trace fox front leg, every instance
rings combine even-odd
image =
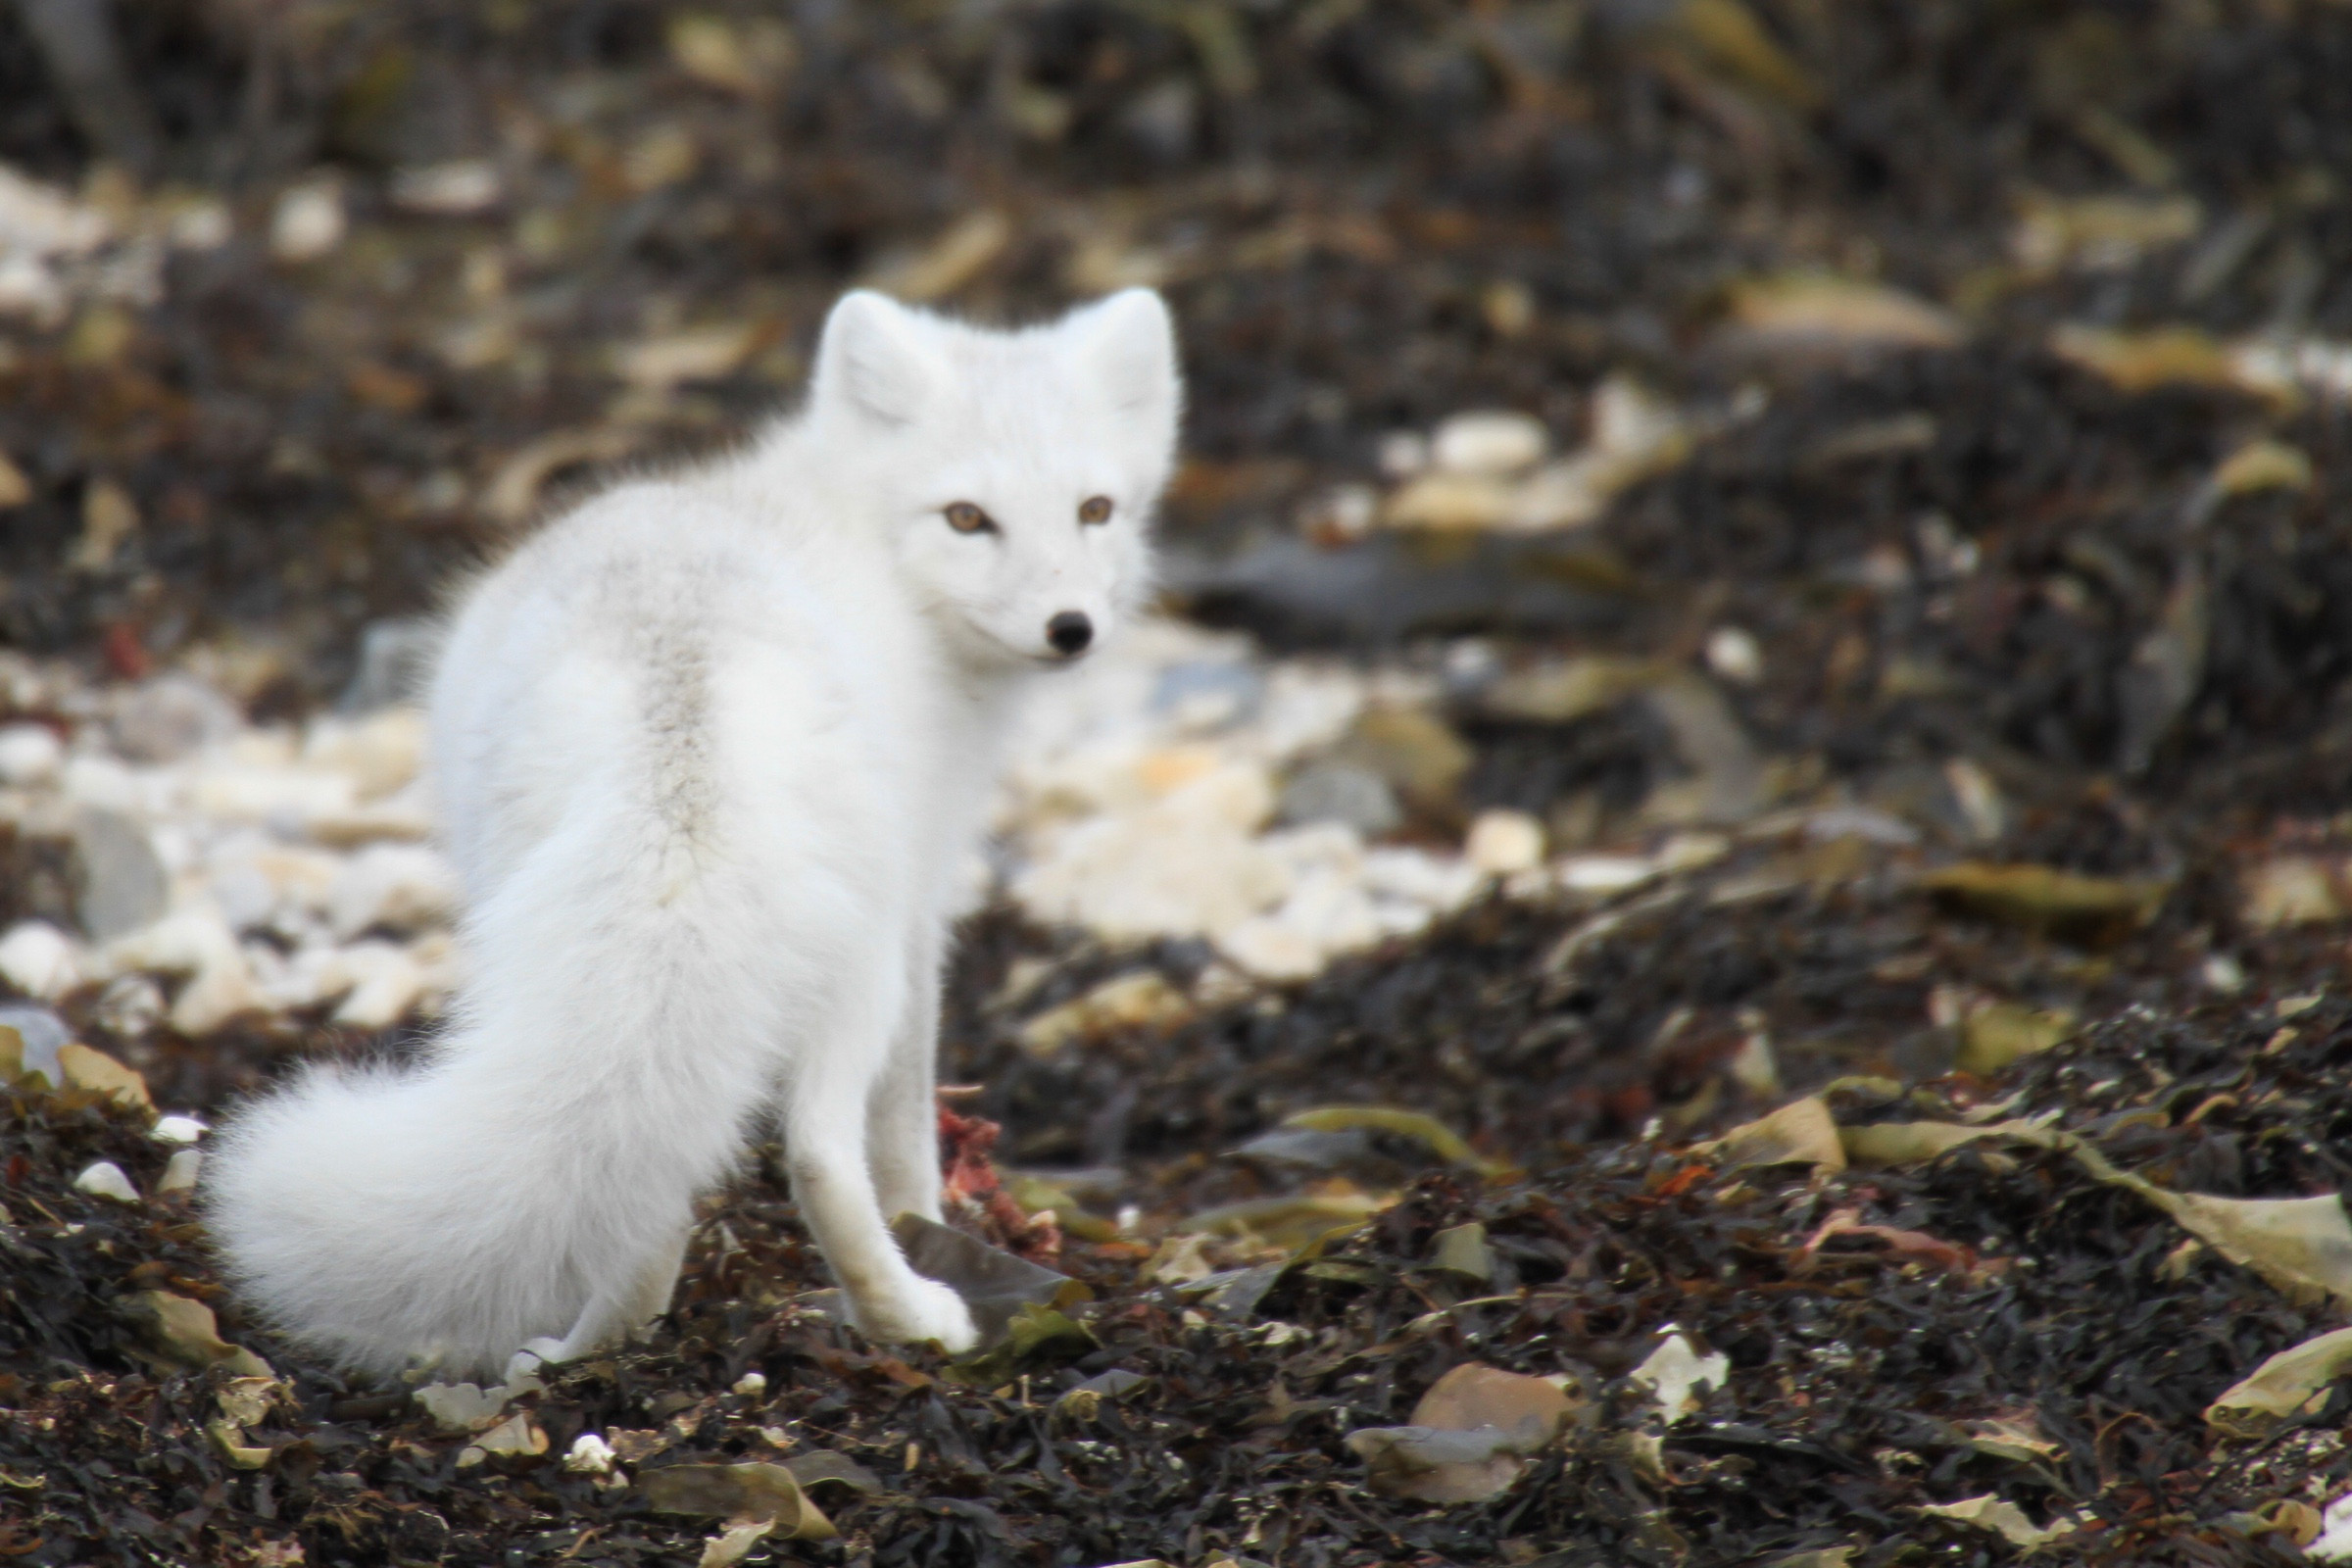
[[[869,1110],[888,1065],[906,1002],[904,950],[879,955],[863,975],[845,973],[831,1027],[814,1039],[788,1085],[782,1116],[786,1159],[797,1206],[847,1297],[855,1324],[874,1340],[899,1343],[934,1341],[953,1352],[970,1348],[979,1339],[968,1309],[953,1288],[914,1273],[891,1232],[869,1160]],[[931,1180],[935,1190],[937,1166],[933,1152]]]

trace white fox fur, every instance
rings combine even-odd
[[[206,1173],[207,1214],[239,1288],[282,1333],[356,1369],[496,1373],[521,1348],[552,1361],[584,1353],[666,1308],[698,1194],[725,1179],[763,1113],[777,1115],[798,1205],[866,1333],[968,1348],[973,1321],[952,1289],[913,1274],[886,1227],[894,1213],[940,1214],[934,1064],[943,948],[962,868],[981,827],[1007,705],[1029,672],[1069,660],[1049,641],[1048,621],[1073,611],[1108,634],[1147,590],[1147,524],[1171,466],[1181,395],[1170,320],[1156,294],[1132,289],[1030,331],[987,331],[853,292],[826,321],[808,406],[734,457],[677,477],[621,483],[551,525],[471,589],[455,619],[430,692],[433,783],[468,905],[462,934],[471,976],[444,1037],[419,1068],[314,1069],[225,1126]],[[992,520],[965,533],[946,516],[961,501]],[[1081,521],[1092,498],[1110,501],[1108,521]]]

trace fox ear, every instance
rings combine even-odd
[[[1158,293],[1146,287],[1129,288],[1073,314],[1068,325],[1077,337],[1081,359],[1114,408],[1142,415],[1156,415],[1173,421],[1181,391],[1172,316]]]
[[[848,408],[885,424],[898,425],[914,421],[946,376],[919,318],[905,307],[874,291],[859,289],[846,294],[834,306],[821,332],[811,399],[818,408]]]

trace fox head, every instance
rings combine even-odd
[[[1150,591],[1149,524],[1173,460],[1182,394],[1171,318],[1158,294],[1138,287],[1072,311],[1053,323],[1011,332],[981,328],[906,307],[870,291],[852,291],[835,306],[823,329],[811,390],[808,434],[857,487],[862,513],[880,509],[895,563],[961,659],[984,663],[1069,663],[1115,632]]]

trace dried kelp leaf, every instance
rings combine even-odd
[[[1370,1105],[1333,1105],[1300,1110],[1283,1118],[1283,1126],[1320,1132],[1339,1132],[1358,1129],[1390,1133],[1419,1142],[1442,1160],[1456,1164],[1477,1164],[1475,1152],[1462,1137],[1434,1116],[1398,1107]]]
[[[1003,1385],[1021,1373],[1059,1365],[1082,1357],[1101,1348],[1093,1333],[1057,1308],[1032,1303],[1023,1303],[1006,1322],[1003,1338],[981,1352],[950,1366],[945,1376],[968,1386],[991,1388]]]
[[[2114,270],[2128,268],[2145,254],[2192,240],[2204,224],[2204,207],[2191,195],[2145,197],[2115,195],[2069,197],[2031,191],[2021,199],[2019,220],[2011,236],[2012,250],[2022,268],[2038,274],[2071,265],[2093,270]]]
[[[1484,474],[1439,471],[1423,472],[1402,486],[1389,500],[1381,513],[1381,521],[1389,527],[1442,530],[1483,530],[1500,527],[1512,517],[1519,488],[1500,478]]]
[[[2059,1445],[2041,1436],[2032,1416],[1986,1419],[1963,1424],[1970,1446],[1977,1452],[2021,1463],[2033,1463],[2050,1458],[2061,1450]]]
[[[959,1231],[906,1212],[893,1222],[892,1231],[916,1273],[952,1286],[965,1301],[986,1347],[1001,1342],[1015,1314],[1030,1305],[1071,1306],[1091,1298],[1092,1291],[1079,1281],[993,1247]]]
[[[2217,467],[2209,482],[2216,495],[2237,496],[2275,489],[2301,491],[2310,489],[2315,477],[2312,460],[2302,449],[2276,439],[2257,439],[2235,450]]]
[[[1479,1362],[1467,1362],[1450,1369],[1426,1391],[1411,1413],[1412,1424],[1464,1432],[1491,1425],[1516,1430],[1524,1420],[1535,1417],[1544,1425],[1547,1437],[1555,1436],[1576,1403],[1560,1380],[1515,1373]]]
[[[1024,1022],[1016,1039],[1024,1050],[1039,1056],[1050,1056],[1066,1045],[1129,1030],[1167,1031],[1184,1022],[1197,1010],[1194,1003],[1156,970],[1144,969],[1117,976]]]
[[[784,1467],[805,1490],[820,1483],[838,1483],[865,1494],[880,1494],[884,1483],[872,1471],[846,1455],[828,1450],[812,1450],[784,1461]]]
[[[1790,1102],[1761,1119],[1733,1128],[1723,1138],[1693,1147],[1693,1152],[1716,1157],[1733,1167],[1802,1163],[1833,1172],[1846,1168],[1845,1147],[1827,1103],[1818,1097],[1808,1097]]]
[[[245,1435],[235,1423],[222,1419],[217,1419],[206,1424],[205,1431],[216,1451],[229,1464],[238,1469],[259,1470],[268,1464],[274,1450],[268,1446],[248,1445],[245,1441]]]
[[[1244,1322],[1254,1316],[1258,1305],[1293,1266],[1295,1259],[1284,1259],[1236,1270],[1221,1271],[1194,1283],[1187,1293],[1199,1296],[1206,1307],[1219,1318],[1229,1322]]]
[[[1507,1489],[1525,1468],[1527,1458],[1544,1445],[1537,1423],[1531,1421],[1519,1432],[1491,1426],[1464,1432],[1414,1425],[1359,1429],[1347,1435],[1346,1446],[1368,1464],[1368,1486],[1376,1493],[1442,1504],[1482,1500]]]
[[[441,1431],[454,1433],[478,1431],[496,1422],[504,1414],[511,1393],[504,1385],[487,1389],[468,1382],[456,1384],[426,1384],[416,1389],[411,1396]]]
[[[58,1058],[68,1086],[102,1093],[127,1106],[152,1111],[154,1102],[142,1074],[109,1055],[77,1042],[70,1042],[59,1048]]]
[[[1824,1243],[1835,1236],[1853,1236],[1885,1245],[1889,1255],[1905,1261],[1917,1261],[1963,1273],[1996,1272],[2010,1265],[2006,1258],[1982,1263],[1973,1249],[1919,1231],[1862,1222],[1860,1209],[1848,1206],[1834,1211],[1802,1246],[1793,1271],[1801,1274],[1810,1270]]]
[[[2237,1200],[2195,1195],[2176,1195],[2134,1180],[2135,1188],[2172,1213],[2175,1219],[2225,1256],[2259,1273],[2295,1298],[2322,1293],[2352,1305],[2352,1223],[2339,1197],[2330,1195],[2291,1200]]]
[[[1495,1255],[1488,1241],[1484,1224],[1473,1221],[1441,1231],[1434,1239],[1430,1268],[1466,1276],[1483,1284],[1493,1281],[1496,1263]]]
[[[1329,1190],[1269,1199],[1250,1200],[1221,1205],[1197,1213],[1183,1222],[1183,1230],[1250,1239],[1270,1247],[1298,1248],[1356,1227],[1393,1204],[1396,1199],[1348,1190],[1335,1182]]]
[[[230,1379],[216,1392],[216,1403],[221,1418],[238,1427],[255,1426],[265,1419],[273,1403],[287,1393],[288,1385],[273,1377],[241,1376]]]
[[[214,1311],[201,1301],[170,1292],[149,1289],[129,1298],[132,1309],[145,1319],[150,1341],[161,1353],[177,1364],[199,1371],[219,1364],[243,1377],[272,1378],[273,1374],[268,1364],[251,1351],[221,1341]]]
[[[1976,1127],[1931,1122],[1845,1129],[1841,1135],[1864,1162],[1886,1164],[1930,1157],[1981,1138],[2004,1138],[2069,1153],[2093,1178],[2139,1194],[2229,1259],[2253,1270],[2295,1298],[2325,1296],[2352,1305],[2352,1220],[2338,1196],[2246,1200],[2176,1193],[2117,1166],[2089,1141],[2039,1122],[2012,1120]]]
[[[456,1464],[462,1468],[480,1463],[489,1456],[537,1456],[547,1452],[550,1446],[548,1435],[525,1412],[517,1412],[482,1432],[460,1451]]]
[[[1838,1546],[1804,1551],[1769,1560],[1761,1568],[1849,1568],[1856,1548],[1852,1546]]]
[[[1787,110],[1803,113],[1817,109],[1826,97],[1826,89],[1798,60],[1788,52],[1753,11],[1739,0],[1681,0],[1665,14],[1670,34],[1694,49],[1710,66],[1748,88],[1759,91]]]
[[[2121,392],[2135,394],[2175,385],[2252,390],[2235,357],[2212,334],[2192,326],[2166,326],[2137,331],[2113,330],[2069,323],[2055,329],[2048,345],[2056,356],[2104,378]]]
[[[768,1523],[791,1540],[830,1540],[838,1534],[828,1517],[808,1498],[789,1469],[776,1463],[754,1462],[734,1464],[682,1464],[639,1472],[636,1485],[656,1512]]]
[[[1842,1127],[1838,1130],[1841,1144],[1850,1161],[1860,1166],[1885,1166],[1929,1161],[1951,1150],[1992,1135],[2004,1124],[1975,1126],[1934,1121],[1916,1121]]]
[[[14,1026],[0,1025],[0,1084],[15,1085],[37,1077],[40,1087],[48,1087],[46,1076],[35,1070],[28,1071],[25,1064],[25,1045],[22,1032]]]
[[[2300,1416],[2315,1414],[2326,1404],[2330,1386],[2352,1371],[2352,1327],[2323,1335],[2270,1356],[2251,1375],[2221,1395],[2207,1409],[2204,1417],[2211,1426],[2231,1436],[2258,1438]]]
[[[1091,1421],[1098,1417],[1104,1399],[1117,1400],[1152,1381],[1143,1375],[1124,1368],[1112,1368],[1088,1379],[1063,1394],[1054,1403],[1055,1410],[1076,1420]]]
[[[731,1568],[745,1560],[756,1546],[772,1536],[776,1527],[774,1520],[761,1520],[736,1525],[708,1541],[698,1560],[698,1568]]]
[[[2071,1014],[2061,1011],[2043,1011],[2009,1003],[1993,1003],[1971,1011],[1961,1022],[1962,1044],[1955,1063],[1960,1069],[1983,1076],[1993,1075],[2023,1056],[2047,1050],[2071,1037],[2078,1027]]]
[[[1954,1520],[1998,1534],[2012,1544],[2030,1549],[2072,1534],[2077,1527],[2071,1522],[2059,1522],[2048,1528],[2035,1526],[2019,1505],[1991,1494],[1947,1504],[1930,1505],[1919,1509],[1923,1514]]]
[[[2121,935],[2152,918],[2172,887],[2168,879],[2095,877],[2043,865],[1964,861],[1922,874],[1917,884],[1947,907],[2069,941],[2097,942]]]
[[[1793,272],[1737,282],[1730,291],[1730,318],[1747,332],[1768,339],[1908,348],[1950,348],[1966,336],[1965,323],[1943,308],[1885,284],[1825,273]]]
[[[1330,753],[1334,760],[1359,765],[1383,777],[1401,797],[1421,809],[1442,814],[1452,808],[1456,790],[1473,763],[1475,754],[1446,720],[1422,707],[1398,704],[1380,704],[1367,708]]]
[[[1525,1468],[1526,1460],[1556,1437],[1574,1403],[1558,1382],[1467,1362],[1450,1370],[1426,1392],[1414,1409],[1410,1426],[1360,1429],[1346,1438],[1348,1446],[1368,1463],[1370,1488],[1380,1494],[1441,1503],[1477,1501],[1506,1489]]]
[[[1672,668],[1658,662],[1593,655],[1539,663],[1504,673],[1479,695],[1481,710],[1494,717],[1535,723],[1565,724],[1601,711],[1668,676]]]

